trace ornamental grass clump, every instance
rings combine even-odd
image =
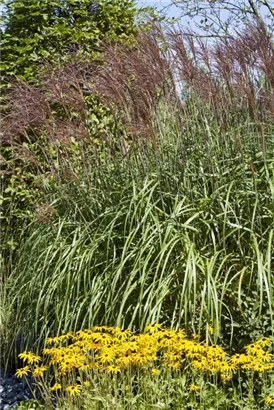
[[[84,400],[88,397],[92,400],[100,388],[105,389],[107,379],[109,384],[108,392],[114,396],[119,392],[120,400],[123,393],[121,386],[125,389],[124,393],[131,391],[132,397],[146,396],[144,384],[150,385],[156,383],[158,387],[164,385],[167,381],[174,383],[174,395],[180,396],[178,382],[183,383],[184,395],[180,400],[191,399],[195,401],[208,400],[207,395],[212,386],[228,396],[236,389],[240,391],[243,397],[250,397],[254,393],[250,387],[253,380],[257,380],[256,391],[256,400],[269,404],[272,396],[266,394],[274,375],[274,359],[271,338],[264,337],[246,346],[243,352],[230,355],[219,345],[204,343],[199,335],[194,334],[188,338],[184,330],[165,329],[159,325],[148,325],[143,333],[137,334],[130,330],[123,330],[119,327],[97,326],[90,329],[72,332],[56,337],[48,338],[41,357],[31,352],[20,353],[19,358],[23,360],[25,367],[17,370],[16,375],[20,377],[30,375],[37,379],[45,394],[55,394],[57,398],[63,401],[69,399],[73,403],[74,398],[78,400]],[[157,401],[157,393],[153,399]]]

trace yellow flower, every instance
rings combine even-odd
[[[263,350],[259,345],[260,344],[252,343],[245,347],[245,351],[246,350],[248,354],[258,355],[262,354]]]
[[[270,353],[268,352],[264,352],[260,355],[260,359],[264,362],[267,362],[271,360],[273,357],[274,356]]]
[[[203,358],[201,357],[203,356],[199,353],[189,352],[190,353],[186,353],[186,357],[192,360],[199,359]]]
[[[62,373],[63,374],[67,373],[70,371],[74,368],[82,368],[85,362],[85,356],[83,355],[72,354],[71,356],[68,355],[61,359],[59,358],[58,357],[56,363],[59,363],[59,368]],[[52,359],[51,363],[53,364],[54,362]]]
[[[168,364],[169,367],[175,370],[180,369],[181,365],[181,363],[179,362],[175,362]]]
[[[216,345],[211,345],[213,346],[207,346],[207,348],[206,353],[208,357],[213,358],[224,359],[226,355],[225,351],[220,346]]]
[[[193,360],[192,363],[192,367],[198,370],[202,370],[204,367],[204,361],[197,360]]]
[[[25,368],[21,368],[16,371],[15,376],[20,377],[26,376],[30,371],[30,367],[28,366],[23,367]]]
[[[84,381],[83,384],[85,387],[89,387],[90,386],[90,382],[88,381]]]
[[[68,395],[73,396],[78,395],[81,391],[82,387],[79,384],[77,385],[68,386],[65,390],[70,394]]]
[[[60,337],[55,337],[51,338],[47,338],[46,340],[46,344],[54,344],[60,341],[61,340]]]
[[[160,370],[155,368],[154,367],[151,371],[152,375],[158,376],[160,374]]]
[[[111,348],[105,348],[101,350],[100,354],[99,359],[101,363],[108,363],[112,362],[115,356],[115,351]]]
[[[99,342],[103,344],[110,344],[113,339],[114,339],[113,335],[106,333],[104,333],[94,332],[92,336],[93,340],[97,342]]]
[[[51,391],[55,391],[61,389],[62,387],[60,383],[56,383],[51,387],[48,389]]]
[[[233,361],[230,360],[229,362],[223,362],[221,366],[221,370],[224,371],[235,371],[237,368],[237,364]]]
[[[201,343],[190,341],[186,341],[185,346],[185,350],[190,353],[204,353],[205,351],[205,345],[204,347]]]
[[[92,331],[96,332],[98,331],[102,332],[103,331],[107,331],[112,329],[111,327],[105,326],[94,326],[92,329]]]
[[[265,401],[267,404],[273,404],[274,402],[274,396],[270,396],[266,398]]]
[[[190,388],[189,390],[192,392],[195,392],[200,390],[200,386],[193,384],[192,385],[191,383]]]
[[[181,356],[175,352],[173,351],[169,351],[165,353],[164,352],[164,357],[166,361],[171,362],[177,361],[180,360]]]
[[[150,361],[150,357],[147,355],[145,351],[144,352],[140,352],[135,354],[133,354],[131,359],[133,364],[138,365],[140,366],[145,364]]]
[[[232,374],[221,374],[221,379],[224,381],[230,381],[232,378]]]
[[[108,374],[109,373],[112,373],[117,374],[121,370],[119,366],[108,366],[106,370]]]
[[[130,365],[132,361],[132,357],[130,356],[121,356],[121,357],[117,359],[117,364],[123,367],[126,367]]]
[[[230,360],[230,364],[246,364],[250,363],[251,359],[251,357],[247,355],[243,354],[235,354],[237,355],[233,355]]]
[[[271,370],[274,369],[274,363],[267,363],[266,365],[265,363],[265,367],[267,370]]]
[[[74,336],[75,335],[71,332],[68,333],[64,335],[59,336],[59,341],[67,340],[73,338]]]
[[[116,342],[123,341],[127,340],[132,333],[130,330],[123,330],[118,327],[114,327],[113,329],[112,327],[111,333],[115,336],[116,340]]]
[[[262,364],[260,363],[256,363],[258,364],[254,364],[253,369],[254,370],[258,372],[263,372],[267,370],[267,366],[265,366]]]
[[[19,354],[18,357],[22,359],[30,364],[36,363],[40,361],[41,361],[41,357],[36,355],[35,354],[31,352],[26,352],[26,351],[24,352]]]
[[[208,330],[210,334],[213,334],[214,333],[214,329],[212,325],[208,325]]]
[[[230,367],[228,363],[229,362],[223,361],[219,363],[219,365],[220,371],[225,372],[229,371],[230,369]]]
[[[39,366],[41,367],[36,367],[33,371],[32,373],[33,377],[42,377],[44,373],[48,368],[47,366]]]
[[[271,339],[266,337],[263,338],[258,340],[256,343],[257,344],[261,345],[263,347],[272,345],[271,344]]]
[[[159,324],[150,325],[152,324],[148,325],[147,325],[145,329],[145,333],[155,333],[159,331],[160,329],[161,331],[161,325]]]

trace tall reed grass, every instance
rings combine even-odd
[[[17,89],[11,112],[5,121],[9,143],[23,156],[28,148],[19,141],[23,135],[39,148],[39,156],[32,155],[32,166],[37,161],[42,183],[44,176],[54,178],[55,183],[47,182],[44,202],[37,209],[36,217],[22,234],[15,265],[5,282],[3,300],[6,321],[13,330],[12,335],[7,335],[6,356],[10,357],[31,345],[40,348],[46,337],[99,324],[115,325],[143,330],[147,324],[160,322],[177,329],[181,326],[192,332],[206,331],[207,339],[233,346],[245,345],[247,339],[273,333],[274,286],[273,273],[274,186],[273,133],[273,45],[258,25],[250,26],[235,40],[221,40],[212,45],[207,45],[179,32],[170,32],[165,36],[157,29],[151,36],[141,37],[135,47],[107,46],[105,63],[91,72],[86,67],[72,79],[72,72],[62,72],[67,80],[59,83],[71,97],[70,101],[53,90],[54,77],[47,80],[49,94],[36,90],[46,109],[35,115],[36,123],[31,122],[33,113],[30,109],[28,119],[20,117],[23,101],[22,87]],[[101,141],[92,127],[81,85],[83,80],[87,94],[95,92],[100,101],[107,105],[113,119],[102,127]],[[70,142],[72,134],[74,151],[67,150],[57,137]],[[61,123],[51,109],[57,105],[63,114]],[[178,97],[178,77],[184,93],[183,99]],[[47,143],[55,147],[54,156],[48,149]],[[33,90],[29,90],[32,96],[29,101],[36,102]],[[213,335],[208,329],[213,326]]]

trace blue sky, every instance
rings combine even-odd
[[[167,6],[171,4],[171,1],[163,0],[153,1],[155,0],[136,0],[139,7],[151,6],[159,8],[160,10]],[[168,17],[174,17],[176,18],[180,16],[181,12],[180,8],[173,5],[172,5],[166,10],[168,11],[167,14]]]

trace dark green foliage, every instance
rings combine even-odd
[[[1,67],[4,86],[15,77],[29,81],[37,81],[37,73],[44,61],[61,62],[75,56],[92,59],[98,57],[98,52],[102,52],[102,41],[123,41],[132,38],[136,33],[137,28],[135,21],[137,14],[134,1],[128,0],[100,0],[96,1],[88,0],[6,0],[5,5],[4,21],[5,29],[2,37],[1,58]]]
[[[49,105],[44,90],[47,89],[47,98],[50,94],[49,85],[42,82],[49,69],[48,80],[51,74],[57,75],[58,68],[68,62],[76,65],[81,59],[92,64],[102,58],[103,42],[121,42],[133,40],[138,30],[136,18],[138,13],[134,1],[102,0],[97,1],[87,0],[28,0],[24,1],[14,0],[6,0],[3,14],[3,31],[1,39],[1,59],[3,118],[2,158],[1,189],[3,245],[5,272],[10,272],[13,253],[18,243],[18,236],[24,225],[31,220],[37,203],[43,195],[45,186],[56,182],[64,171],[60,162],[60,154],[66,161],[69,156],[79,159],[76,145],[72,142],[69,147],[54,141],[45,126],[51,124],[54,117],[54,128],[58,124],[57,139],[65,131],[58,126],[63,123],[68,127],[73,127],[76,121],[88,122],[89,133],[97,136],[97,146],[102,133],[102,122],[107,123],[111,122],[109,113],[101,103],[90,94],[83,99],[81,77],[78,82],[77,96],[81,101],[82,112],[70,102],[70,107],[63,101],[54,101]],[[28,94],[28,86],[22,86],[21,101],[17,94],[12,97],[9,90],[15,83],[20,90],[20,85],[15,82],[19,79],[41,87]],[[61,85],[59,77],[55,84],[55,92],[60,86],[63,93],[64,83],[68,83],[66,90],[70,89],[70,96],[73,102],[73,78],[67,76]],[[17,106],[20,111],[15,118],[16,108],[10,101],[10,97],[16,102],[22,101]],[[24,125],[24,119],[33,116],[33,120]],[[11,133],[11,127],[15,127],[16,131]],[[40,95],[39,100],[34,98]]]

